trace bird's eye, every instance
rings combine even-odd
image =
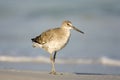
[[[68,26],[72,26],[72,24],[71,23],[67,23]]]
[[[67,23],[68,26],[71,24]]]

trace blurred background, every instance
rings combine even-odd
[[[73,24],[75,26],[81,30],[86,33],[84,35],[74,31],[70,31],[72,32],[71,38],[68,45],[65,48],[58,52],[56,62],[56,69],[59,71],[64,72],[87,73],[113,74],[120,74],[120,0],[72,0],[68,1],[64,0],[0,0],[0,69],[7,69],[24,70],[47,71],[51,68],[49,60],[49,54],[45,51],[42,49],[37,48],[33,48],[32,45],[31,38],[37,36],[44,31],[50,28],[59,27],[64,20],[70,20]]]

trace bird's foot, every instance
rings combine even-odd
[[[63,75],[63,73],[59,73],[54,71],[53,71],[48,74],[57,75]]]
[[[57,75],[58,74],[54,71],[51,71],[49,74]]]

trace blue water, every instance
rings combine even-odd
[[[86,33],[84,35],[74,31],[71,31],[72,33],[70,41],[68,45],[62,50],[58,52],[57,57],[59,59],[63,58],[63,59],[67,58],[74,59],[84,59],[82,60],[92,59],[93,61],[97,59],[98,60],[102,58],[107,57],[107,65],[99,64],[100,63],[94,64],[84,64],[84,62],[79,64],[79,63],[69,68],[67,64],[64,69],[63,69],[57,65],[58,69],[58,70],[63,71],[73,72],[92,73],[99,73],[116,74],[120,74],[120,67],[118,61],[119,63],[120,57],[120,4],[120,0],[106,0],[102,1],[90,0],[73,0],[69,1],[61,0],[60,1],[56,0],[46,1],[48,0],[36,0],[32,1],[32,0],[27,1],[21,0],[0,0],[0,59],[2,55],[6,59],[0,62],[0,65],[1,63],[0,69],[25,69],[36,70],[34,69],[40,70],[44,69],[44,66],[45,66],[47,70],[47,64],[43,66],[39,64],[40,65],[36,64],[36,66],[30,67],[30,63],[28,62],[27,64],[18,62],[14,63],[9,62],[8,56],[13,58],[13,61],[17,57],[21,57],[34,58],[40,56],[46,57],[49,58],[49,54],[45,51],[41,49],[36,48],[32,48],[32,43],[30,39],[38,35],[44,31],[50,28],[59,27],[64,20],[70,20],[73,24],[73,25],[82,30],[82,31]],[[108,63],[112,63],[111,59],[116,64],[112,64],[108,65]],[[31,65],[34,64],[35,66],[35,63],[31,61]],[[74,71],[70,69],[75,68]],[[5,60],[8,60],[7,63]],[[10,65],[10,64],[14,64],[15,65]],[[20,68],[21,63],[22,67]]]

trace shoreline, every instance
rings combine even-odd
[[[41,71],[43,72],[37,71],[24,71],[10,70],[0,70],[0,79],[3,80],[120,80],[120,75],[113,75],[109,74],[111,75],[98,74],[94,74],[90,73],[92,74],[88,73],[63,73],[63,75],[58,75],[60,74],[56,75],[52,75],[48,73],[50,72],[45,72]]]

